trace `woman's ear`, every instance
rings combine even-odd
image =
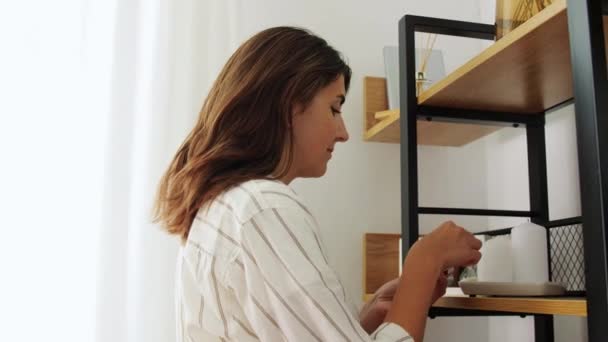
[[[291,110],[292,117],[293,117],[304,112],[305,108],[305,106],[304,105],[300,103],[297,103],[292,106],[292,112]]]
[[[304,111],[304,107],[302,104],[298,103],[292,106],[291,115],[288,119],[287,127],[291,129],[293,126],[293,121],[296,116],[300,114]]]

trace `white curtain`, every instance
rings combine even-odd
[[[82,35],[84,4],[79,0],[27,1],[0,1],[0,258],[0,341],[92,341],[94,329],[96,239],[99,225],[103,143],[103,117],[97,115],[96,104],[87,102],[83,85]]]
[[[0,202],[0,341],[27,341],[166,342],[175,340],[173,298],[174,270],[178,239],[167,235],[151,222],[151,209],[159,178],[196,119],[204,97],[220,68],[238,44],[239,0],[25,0],[0,2]]]
[[[122,0],[117,2],[111,74],[109,137],[106,153],[105,175],[98,289],[97,318],[97,342],[171,341],[175,340],[173,295],[174,269],[178,240],[162,232],[159,226],[151,223],[151,208],[159,179],[179,145],[193,125],[203,100],[215,76],[236,45],[239,4],[235,1],[165,0],[148,1]]]

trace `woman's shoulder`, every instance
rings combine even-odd
[[[238,184],[218,197],[218,201],[223,202],[232,209],[233,213],[243,222],[261,212],[271,209],[290,207],[303,207],[302,200],[289,186],[278,180],[260,179],[255,179]]]
[[[255,179],[238,184],[220,194],[204,208],[199,209],[191,230],[192,235],[196,235],[197,231],[206,234],[207,230],[202,226],[210,225],[238,236],[242,226],[257,216],[263,216],[275,210],[303,216],[314,221],[312,213],[296,193],[287,185],[279,181],[260,179]]]
[[[287,199],[290,194],[289,186],[277,181],[256,179],[240,183],[222,192],[206,205],[199,209],[192,223],[188,238],[188,243],[201,250],[205,250],[207,254],[217,257],[229,259],[240,242],[241,230],[244,224],[263,211],[276,207],[277,203],[272,196],[282,196]]]

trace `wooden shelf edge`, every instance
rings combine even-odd
[[[386,97],[386,82],[384,78],[367,76],[364,79],[364,108],[365,106],[363,140],[369,142],[400,143],[400,109],[386,110],[388,103]],[[494,132],[503,127],[498,127],[470,124],[461,124],[445,122],[433,122],[418,120],[417,125],[417,145],[460,147]]]
[[[479,297],[457,296],[446,296],[439,299],[432,307],[446,308],[497,311],[519,313],[578,316],[587,317],[586,299],[579,297],[574,298],[570,297],[558,298],[510,297]],[[363,294],[363,301],[366,302],[373,298],[373,294]]]
[[[456,147],[460,147],[477,140],[502,128],[503,127],[469,124],[464,124],[444,122],[431,122],[418,119],[417,123],[418,137],[417,141],[418,145]],[[370,142],[400,143],[400,110],[387,110],[385,111],[376,112],[375,117],[379,121],[368,130],[364,132],[363,139]]]
[[[400,143],[399,135],[395,136],[395,129],[398,133],[399,127],[399,116],[400,118],[399,110],[386,110],[388,111],[377,112],[382,114],[382,119],[374,125],[368,130],[364,132],[364,140],[367,141],[383,142],[394,143]],[[388,128],[392,129],[391,134],[386,134]],[[396,125],[396,127],[391,127],[392,125]]]
[[[418,103],[423,104],[461,77],[480,65],[484,63],[502,51],[510,45],[516,42],[546,22],[567,9],[565,0],[555,0],[552,4],[531,18],[501,39],[496,42],[481,53],[427,89],[420,93],[418,97]]]
[[[439,299],[433,306],[447,308],[467,309],[523,313],[558,315],[587,316],[586,301],[584,298],[561,297],[551,298],[521,297],[479,297],[457,296],[447,296]]]

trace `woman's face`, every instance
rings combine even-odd
[[[325,174],[328,162],[331,157],[337,142],[346,142],[349,137],[341,113],[341,107],[345,97],[344,77],[340,77],[321,90],[316,94],[307,108],[296,107],[293,119],[293,136],[294,150],[293,163],[289,172],[290,177],[289,181],[297,177],[319,177]]]

